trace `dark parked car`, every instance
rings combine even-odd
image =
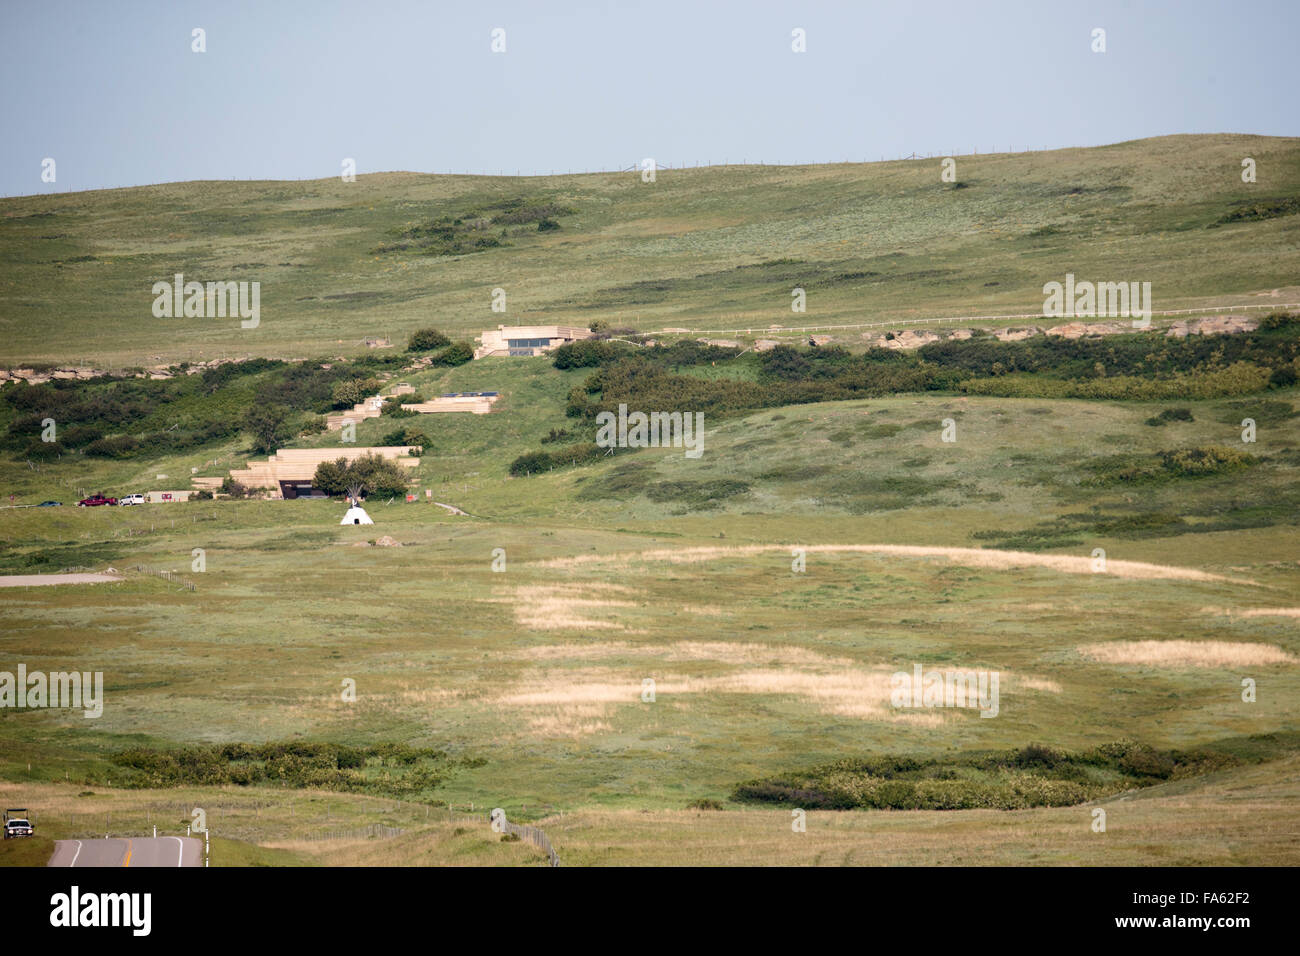
[[[62,506],[62,502],[57,501],[53,500],[47,500],[39,504],[38,507],[49,507]]]
[[[87,507],[110,505],[117,505],[117,499],[112,497],[106,497],[101,493],[83,499],[78,502],[78,506]]]

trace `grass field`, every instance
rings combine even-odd
[[[98,555],[100,565],[172,568],[198,585],[193,593],[142,575],[114,585],[5,591],[5,655],[34,669],[104,670],[108,703],[99,721],[63,712],[0,711],[0,774],[9,782],[70,780],[133,804],[108,756],[127,747],[314,740],[362,745],[394,740],[446,749],[465,761],[434,789],[408,795],[417,803],[499,805],[521,820],[586,813],[591,834],[602,834],[626,813],[652,810],[665,828],[750,827],[770,818],[728,802],[735,784],[861,753],[939,754],[1044,744],[1073,750],[1129,737],[1157,747],[1238,746],[1246,736],[1293,731],[1300,672],[1295,617],[1251,612],[1292,609],[1300,577],[1293,509],[1261,527],[1198,531],[1224,497],[1285,496],[1293,486],[1298,428],[1287,419],[1260,435],[1261,464],[1248,477],[1177,481],[1136,502],[1131,492],[1081,486],[1077,462],[1093,447],[1153,450],[1171,443],[1168,431],[1143,424],[1154,409],[1117,404],[908,397],[825,404],[732,420],[709,432],[702,476],[676,451],[646,451],[594,466],[523,479],[437,457],[420,467],[468,477],[434,487],[477,517],[455,517],[427,504],[371,503],[375,528],[338,528],[338,504],[317,502],[207,502],[133,509],[19,509],[5,513],[3,557],[13,569],[43,549]],[[888,675],[917,663],[999,670],[1002,712],[992,721],[968,711],[894,711],[889,706]],[[1059,514],[1126,515],[1151,512],[1184,515],[1187,525],[1099,535],[1082,519],[1071,543],[1004,559],[988,547],[963,559],[856,548],[867,544],[981,548],[986,531],[1015,536]],[[746,480],[749,491],[717,501],[656,500],[643,493],[661,481],[702,480],[714,471]],[[1184,439],[1218,438],[1220,403],[1202,403]],[[996,812],[959,811],[973,841],[1002,824]],[[1147,659],[1145,642],[1194,641],[1192,655]],[[1131,576],[1121,561],[1188,569],[1190,578]],[[960,413],[962,436],[954,446],[939,442],[938,419]],[[755,861],[756,846],[721,850],[701,835],[718,861]],[[731,810],[680,816],[697,799],[722,800]],[[283,807],[298,791],[258,788],[258,799]],[[1090,573],[1087,559],[1100,546],[1113,564],[1110,574]],[[383,534],[398,538],[401,549],[350,547]],[[502,428],[506,415],[462,419],[463,427]],[[1228,657],[1198,659],[1197,646],[1221,641]],[[1241,677],[1258,680],[1258,702],[1241,702]],[[807,571],[793,573],[791,547],[806,547]],[[192,548],[206,550],[206,572],[190,572]],[[1283,656],[1260,664],[1248,655],[1261,645]],[[1050,567],[1056,554],[1076,556],[1081,569]],[[1075,818],[1060,810],[1042,812],[1045,827]],[[343,679],[356,680],[357,702],[340,700]],[[644,679],[656,681],[656,702],[641,702]],[[506,550],[506,572],[491,571],[495,548]],[[1099,663],[1094,649],[1115,646],[1120,657]],[[881,487],[895,473],[913,484]],[[796,460],[811,476],[786,473]],[[607,859],[591,847],[579,859]]]
[[[565,404],[593,369],[557,370],[547,360],[492,359],[395,375],[423,392],[500,390],[494,413],[362,421],[356,443],[377,444],[397,424],[428,431],[416,503],[370,499],[374,526],[342,527],[339,501],[203,501],[129,508],[0,509],[0,574],[145,566],[174,572],[195,587],[128,570],[121,584],[0,589],[0,670],[104,672],[104,716],[0,706],[0,789],[7,804],[32,808],[41,837],[0,846],[0,864],[39,865],[57,837],[184,830],[188,807],[208,807],[215,865],[450,864],[535,865],[545,857],[488,829],[487,809],[544,827],[565,864],[1294,864],[1300,691],[1300,388],[1278,378],[1267,391],[1216,399],[1153,402],[1001,397],[933,391],[735,411],[707,420],[700,460],[673,449],[624,450],[593,463],[512,478],[509,464],[574,422]],[[1196,164],[1179,136],[1078,152],[958,158],[964,189],[939,188],[937,161],[791,169],[752,167],[664,172],[653,187],[628,175],[508,181],[388,173],[347,183],[197,184],[3,201],[1,314],[4,360],[145,364],[221,353],[323,356],[353,350],[360,337],[433,325],[462,334],[492,323],[490,288],[510,287],[510,320],[705,327],[730,315],[788,323],[789,287],[804,282],[819,322],[1033,306],[1043,282],[1066,273],[1152,281],[1160,297],[1254,301],[1300,276],[1295,215],[1212,226],[1250,194],[1236,176],[1242,154],[1259,160],[1261,192],[1294,193],[1300,184],[1295,140],[1197,136]],[[1079,753],[1122,742],[1215,755],[1195,772],[1079,773],[1102,791],[1075,805],[1010,809],[809,811],[807,833],[792,833],[790,807],[757,803],[736,790],[750,781],[813,779],[849,787],[831,766],[849,759],[924,760],[939,781],[962,788],[972,758],[1038,746]],[[221,475],[253,457],[243,435],[175,454],[146,450],[128,459],[0,457],[0,490],[16,504],[187,486],[190,474]],[[263,324],[254,334],[210,325],[145,344],[132,331],[150,322],[148,284],[173,272],[264,281]],[[454,257],[371,250],[397,241],[405,223],[480,212],[518,195],[558,208],[559,231],[506,233],[506,246]],[[999,711],[893,706],[891,676],[917,666],[998,673]],[[682,374],[762,382],[753,354]],[[1207,447],[1234,452],[1200,473],[1164,467],[1172,456]],[[253,380],[193,400],[240,404],[253,396]],[[391,839],[322,837],[375,824],[403,830]],[[293,438],[295,447],[338,442],[333,433]],[[1108,810],[1107,833],[1090,828],[1096,806]],[[1257,421],[1257,441],[1242,443],[1242,419]]]
[[[355,353],[366,336],[388,336],[401,345],[413,329],[433,325],[462,336],[504,323],[586,324],[594,319],[641,330],[821,325],[1040,310],[1043,284],[1072,272],[1082,279],[1151,282],[1156,308],[1300,301],[1299,217],[1288,213],[1243,219],[1243,210],[1288,201],[1300,188],[1299,147],[1295,139],[1224,135],[1163,137],[1091,149],[957,157],[958,187],[940,180],[939,159],[804,167],[734,166],[661,171],[655,183],[643,183],[638,172],[525,178],[381,173],[353,182],[203,182],[2,200],[0,224],[0,331],[8,361],[138,366],[243,355],[297,357]],[[231,319],[154,319],[151,286],[178,273],[197,281],[260,281],[261,325],[248,331]],[[557,230],[539,233],[533,222],[495,224],[480,233],[505,244],[462,255],[429,255],[424,247],[387,252],[409,228],[441,219],[496,219],[510,203],[563,209]],[[808,313],[791,314],[791,289],[807,290]],[[1241,183],[1241,159],[1258,162],[1258,183]],[[491,312],[492,288],[507,290],[507,314]]]

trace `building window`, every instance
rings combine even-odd
[[[534,338],[530,339],[507,339],[507,346],[511,349],[529,349],[549,346],[551,341],[550,338]]]

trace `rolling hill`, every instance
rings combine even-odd
[[[1169,136],[1088,149],[956,157],[956,183],[941,182],[939,159],[801,167],[735,166],[660,171],[649,184],[637,172],[524,178],[383,173],[358,177],[357,182],[201,182],[0,200],[0,361],[140,366],[229,356],[310,357],[358,352],[365,337],[387,336],[400,345],[415,328],[434,325],[460,337],[497,324],[604,322],[645,331],[677,327],[701,330],[905,320],[918,317],[1038,311],[1044,283],[1072,274],[1098,281],[1150,281],[1156,308],[1300,301],[1300,266],[1300,140],[1236,135]],[[188,280],[261,282],[261,323],[255,330],[228,318],[154,319],[152,285],[180,273]],[[791,289],[807,290],[808,313],[791,314]],[[492,289],[506,290],[507,313],[491,312]],[[1241,182],[1244,157],[1257,161],[1257,183]]]

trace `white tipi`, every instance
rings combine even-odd
[[[348,498],[350,506],[340,523],[342,525],[373,525],[373,521],[359,503],[361,487],[357,484],[348,488]]]

